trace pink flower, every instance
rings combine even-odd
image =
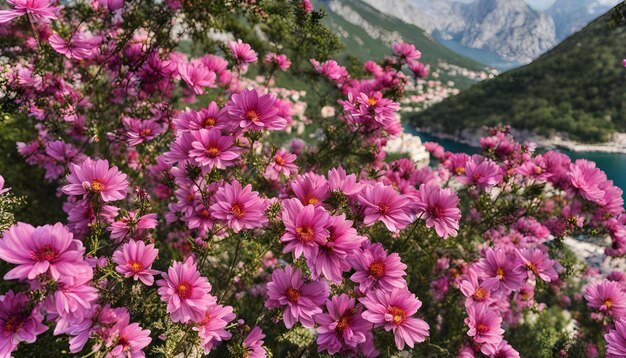
[[[345,349],[356,349],[358,345],[365,342],[367,338],[365,334],[372,329],[372,324],[364,319],[361,315],[362,311],[362,306],[356,306],[356,300],[345,294],[336,295],[326,302],[327,312],[318,315],[314,318],[318,325],[317,330],[318,335],[317,340],[318,348],[318,352],[327,351],[331,354],[335,354]]]
[[[285,54],[278,54],[271,52],[265,55],[264,59],[264,63],[268,64],[269,65],[273,65],[283,71],[287,70],[291,65],[292,64]]]
[[[214,197],[215,203],[210,207],[211,215],[215,218],[224,221],[236,233],[244,229],[252,229],[264,226],[268,222],[264,214],[267,205],[265,200],[261,199],[258,192],[252,190],[252,185],[249,184],[242,188],[241,184],[236,179],[230,184],[226,184],[218,189]]]
[[[321,306],[325,301],[329,293],[329,289],[328,285],[320,281],[315,281],[305,284],[302,278],[302,273],[300,269],[294,269],[289,265],[282,269],[277,269],[273,271],[271,280],[267,285],[267,299],[264,306],[271,309],[276,308],[284,308],[283,314],[283,318],[286,328],[290,329],[296,322],[300,322],[304,327],[311,328],[314,326],[314,317],[322,312]]]
[[[600,188],[607,180],[606,174],[603,171],[596,167],[595,163],[584,159],[578,159],[576,162],[570,165],[570,169],[568,176],[573,187],[577,189],[578,193],[585,199],[603,206],[605,202],[604,200],[605,192]]]
[[[385,330],[393,332],[396,346],[400,351],[404,348],[405,344],[413,349],[415,343],[423,342],[429,335],[429,325],[421,319],[412,317],[418,310],[421,306],[422,302],[413,294],[406,289],[394,288],[392,291],[380,290],[373,291],[367,296],[359,300],[365,306],[366,310],[362,313],[362,317],[366,320],[372,323],[377,327],[384,326]]]
[[[86,265],[83,260],[84,248],[80,241],[73,239],[73,236],[66,227],[59,223],[52,225],[46,225],[35,228],[29,224],[18,222],[2,234],[3,238],[0,242],[0,259],[18,266],[5,274],[4,279],[27,279],[32,280],[41,274],[48,273],[54,280],[58,280],[62,275],[74,276],[83,270]]]
[[[320,63],[313,59],[310,60],[314,67],[317,72],[325,76],[334,82],[342,82],[348,79],[349,75],[347,70],[345,67],[341,66],[334,60],[330,60]]]
[[[1,195],[9,191],[11,189],[9,188],[4,188],[5,183],[5,179],[0,175],[0,195]]]
[[[297,199],[290,199],[283,202],[282,218],[286,229],[280,240],[286,244],[283,250],[283,253],[294,252],[294,257],[298,258],[304,253],[307,257],[315,255],[318,249],[318,245],[324,245],[329,236],[329,232],[326,227],[330,217],[326,210],[321,207],[316,207],[312,205],[303,206],[301,202]]]
[[[468,316],[465,320],[465,323],[469,328],[467,335],[473,338],[475,342],[480,343],[496,345],[502,341],[504,331],[501,327],[502,318],[497,311],[484,304],[475,304],[467,306],[467,312]]]
[[[406,282],[404,278],[407,266],[401,262],[399,255],[395,252],[387,256],[387,252],[380,243],[366,245],[361,251],[356,251],[348,260],[356,272],[349,278],[354,282],[359,284],[358,288],[361,293],[365,293],[372,290],[381,289],[389,292],[395,288],[406,288]]]
[[[528,248],[517,252],[519,257],[522,262],[522,267],[525,267],[529,271],[529,275],[534,275],[546,282],[556,281],[558,279],[558,275],[554,267],[555,262],[551,260],[547,252],[545,252],[539,248],[532,249]]]
[[[128,243],[124,244],[122,248],[114,252],[112,259],[117,265],[115,270],[127,278],[132,276],[135,281],[139,279],[147,286],[151,286],[154,281],[153,275],[159,274],[159,271],[151,269],[152,264],[157,256],[158,250],[154,248],[154,244],[147,245],[142,241],[138,241],[130,240]]]
[[[346,171],[340,166],[329,170],[328,175],[329,189],[334,192],[334,191],[338,191],[348,196],[353,196],[359,194],[364,186],[364,185],[358,182],[355,174],[347,175]]]
[[[493,161],[478,156],[474,156],[466,162],[463,173],[457,178],[460,183],[467,185],[474,185],[481,190],[484,190],[496,185],[502,181],[502,176],[500,167]]]
[[[185,323],[190,321],[201,322],[204,318],[204,314],[211,304],[215,303],[216,299],[209,295],[211,286],[205,277],[202,277],[198,271],[195,263],[190,256],[184,263],[176,262],[169,268],[167,273],[162,273],[162,279],[156,282],[159,287],[158,291],[162,301],[167,302],[167,312],[171,315],[171,319],[175,322],[180,322]]]
[[[43,317],[39,312],[40,306],[31,307],[29,313],[29,295],[25,293],[14,294],[10,289],[5,295],[0,296],[0,356],[5,357],[10,357],[11,353],[15,351],[21,342],[34,343],[38,335],[46,331],[48,327],[42,323]]]
[[[46,312],[56,314],[63,318],[71,314],[76,317],[82,317],[88,314],[89,310],[95,305],[99,296],[97,287],[92,286],[91,281],[93,276],[93,272],[91,268],[86,265],[81,271],[74,276],[64,275],[59,278],[56,291],[47,297],[45,303]]]
[[[588,306],[599,310],[602,312],[609,314],[618,319],[622,318],[626,313],[626,295],[623,288],[619,282],[604,280],[593,283],[588,286],[585,291],[584,297],[588,302]]]
[[[426,227],[429,228],[435,227],[436,234],[445,239],[449,236],[456,236],[459,225],[459,221],[461,217],[461,212],[458,206],[459,200],[456,194],[449,189],[442,189],[435,185],[422,184],[419,189],[416,195],[418,199],[417,208],[416,212],[418,216],[426,221]]]
[[[128,146],[135,146],[146,141],[150,141],[160,134],[163,130],[162,126],[154,120],[139,120],[128,117],[124,117],[123,121],[126,131],[126,135],[128,138]]]
[[[312,6],[311,0],[302,0],[302,4],[303,8],[306,13],[310,13],[313,9],[313,4]]]
[[[67,41],[55,32],[48,39],[51,46],[55,51],[70,59],[82,60],[90,57],[92,52],[93,46],[92,42],[84,38],[84,35],[79,32],[75,32]]]
[[[487,288],[493,291],[502,290],[506,292],[514,291],[520,287],[526,278],[526,273],[518,269],[520,263],[517,255],[507,255],[506,251],[499,248],[494,251],[492,248],[487,248],[484,252],[482,258],[476,263],[474,267],[480,278],[484,280],[483,285]]]
[[[287,178],[288,178],[294,175],[298,172],[298,167],[294,163],[297,157],[295,154],[290,153],[281,147],[274,155],[273,159],[269,163],[265,170],[264,175],[267,178],[271,180],[279,180],[281,174]]]
[[[350,114],[355,117],[359,117],[363,120],[369,120],[377,122],[384,125],[391,122],[395,121],[395,113],[399,110],[400,104],[389,99],[382,97],[382,93],[378,92],[375,92],[369,95],[365,93],[361,92],[355,98],[358,105]]]
[[[252,48],[249,44],[243,42],[240,38],[238,41],[231,41],[228,45],[231,52],[240,69],[244,71],[247,69],[247,64],[256,62],[258,60],[258,56],[256,52]]]
[[[233,145],[235,139],[231,136],[222,136],[220,130],[216,129],[201,129],[198,131],[194,131],[192,136],[196,139],[192,144],[193,149],[189,151],[189,156],[202,166],[211,169],[216,168],[223,169],[234,164],[234,160],[240,156],[240,149]]]
[[[59,7],[53,6],[50,0],[7,0],[7,2],[13,5],[14,9],[4,10],[0,10],[0,24],[10,21],[14,18],[27,14],[32,16],[34,21],[40,23],[47,23],[58,18]]]
[[[428,66],[423,63],[416,61],[412,62],[408,62],[408,66],[411,71],[416,78],[424,78],[428,76],[429,74],[429,66]]]
[[[245,338],[243,344],[247,357],[252,358],[266,358],[267,354],[265,348],[263,347],[265,335],[259,326],[255,326]]]
[[[359,198],[361,202],[365,207],[363,223],[368,226],[372,225],[375,221],[382,221],[389,231],[395,232],[406,228],[414,219],[410,216],[409,199],[398,193],[391,187],[378,182],[374,185],[366,186],[361,192]]]
[[[276,97],[270,94],[261,95],[255,90],[244,90],[243,92],[232,95],[231,100],[227,103],[225,108],[232,121],[238,121],[241,128],[252,130],[281,130],[285,128],[287,124],[287,120],[279,116],[279,109],[276,103]]]
[[[216,87],[215,80],[216,82],[216,73],[209,70],[200,60],[196,59],[188,63],[184,62],[178,64],[178,72],[185,83],[193,90],[195,94],[199,95],[204,93],[204,87]]]
[[[615,329],[610,330],[604,337],[607,343],[607,357],[614,358],[622,357],[626,356],[626,319],[622,319],[615,322]]]
[[[465,306],[481,303],[488,303],[492,302],[491,294],[491,290],[483,285],[479,280],[478,275],[474,269],[470,267],[470,268],[467,274],[467,278],[459,283],[459,288],[463,294],[466,298]]]
[[[233,336],[225,328],[235,317],[232,307],[219,305],[213,302],[204,314],[204,318],[198,325],[193,328],[193,330],[198,332],[198,336],[201,338],[205,354],[207,354],[218,344],[222,341],[228,340]]]
[[[308,172],[295,178],[291,183],[291,188],[297,198],[301,201],[303,205],[312,205],[316,206],[321,205],[323,200],[327,198],[329,194],[328,182],[324,176],[318,175],[312,172]]]
[[[520,358],[520,354],[507,342],[504,339],[495,345],[493,344],[483,344],[481,347],[481,352],[486,355],[490,357],[505,358]]]
[[[148,346],[152,340],[150,337],[150,330],[143,330],[141,326],[137,323],[128,324],[127,320],[115,324],[115,329],[119,330],[116,336],[116,341],[112,345],[113,347],[110,353],[106,356],[107,358],[138,357],[145,357],[144,353],[142,349]]]
[[[70,164],[70,173],[67,177],[68,184],[62,187],[62,191],[68,195],[83,195],[85,198],[90,193],[101,196],[102,200],[106,202],[120,200],[125,198],[127,194],[128,182],[126,174],[120,172],[116,166],[109,168],[109,164],[107,160],[92,160],[88,158],[84,162],[79,165],[75,164]]]
[[[405,43],[392,43],[392,49],[396,55],[404,61],[409,63],[416,61],[420,59],[422,54],[413,44]]]

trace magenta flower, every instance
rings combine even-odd
[[[501,327],[502,318],[498,313],[498,311],[491,308],[485,304],[475,304],[467,306],[467,311],[468,317],[465,319],[465,323],[469,328],[467,335],[473,338],[475,342],[479,343],[497,345],[502,341],[504,331]]]
[[[355,97],[357,105],[350,115],[364,119],[370,119],[383,125],[395,121],[395,113],[399,110],[400,104],[389,99],[382,97],[382,93],[378,92],[375,92],[369,95],[362,92]]]
[[[0,296],[0,327],[2,328],[0,336],[0,357],[11,357],[11,353],[15,351],[21,342],[34,343],[38,335],[46,331],[48,327],[42,323],[43,317],[39,311],[41,306],[36,306],[28,312],[30,298],[27,293],[21,293],[15,294],[10,290],[4,295]]]
[[[271,309],[276,308],[284,308],[283,314],[283,318],[286,328],[290,329],[296,322],[300,322],[304,327],[311,328],[314,326],[314,317],[322,312],[321,307],[325,301],[329,292],[329,288],[326,283],[319,281],[315,281],[305,284],[302,278],[302,273],[300,269],[294,269],[289,265],[282,269],[277,269],[273,271],[271,280],[267,285],[267,299],[264,306]]]
[[[259,326],[255,326],[246,337],[243,342],[243,346],[248,358],[266,358],[267,354],[265,348],[263,347],[265,335]]]
[[[584,297],[588,302],[588,306],[597,309],[602,312],[609,314],[618,319],[622,318],[626,313],[626,295],[623,288],[619,282],[605,280],[593,283],[588,286],[585,291]]]
[[[360,183],[359,184],[355,174],[346,175],[348,174],[346,172],[341,166],[336,168],[330,169],[328,173],[328,177],[329,189],[334,192],[334,191],[338,191],[348,196],[353,196],[359,194],[364,186],[364,185]]]
[[[295,154],[290,153],[281,147],[274,155],[273,159],[269,163],[265,170],[264,175],[267,178],[271,180],[279,180],[281,174],[287,178],[288,178],[294,175],[298,172],[298,167],[294,163],[297,157]]]
[[[265,55],[264,59],[264,63],[275,66],[279,69],[283,71],[287,70],[291,65],[292,64],[285,54],[278,54],[271,52]]]
[[[413,44],[405,43],[392,43],[392,49],[396,55],[402,59],[403,61],[408,63],[416,61],[420,59],[422,54]]]
[[[312,12],[313,8],[313,4],[312,6],[311,0],[302,0],[302,6],[305,12],[308,13]]]
[[[153,213],[147,214],[138,218],[136,209],[129,212],[119,220],[111,224],[106,230],[111,232],[111,238],[116,241],[121,241],[127,238],[127,237],[131,233],[133,238],[139,237],[147,230],[155,228],[157,225],[157,215]]]
[[[316,60],[312,59],[310,61],[313,65],[316,71],[321,74],[325,76],[332,81],[340,83],[348,79],[349,75],[347,70],[345,67],[341,66],[334,60],[330,60],[320,63]]]
[[[481,190],[485,190],[494,186],[501,182],[503,177],[499,166],[494,162],[488,159],[485,159],[479,156],[474,156],[466,162],[465,167],[462,174],[457,178],[460,183],[467,185],[474,185]]]
[[[234,160],[240,156],[240,149],[234,145],[234,138],[231,136],[222,136],[220,130],[216,129],[201,129],[198,131],[194,131],[192,136],[196,139],[192,144],[193,149],[189,151],[189,156],[202,166],[211,169],[216,168],[223,169],[234,164]]]
[[[312,205],[303,206],[299,199],[288,199],[283,202],[282,218],[286,231],[279,240],[286,244],[283,250],[283,253],[294,252],[294,258],[299,258],[303,253],[308,257],[312,256],[319,250],[318,245],[322,245],[326,243],[329,233],[326,227],[330,217],[326,210],[321,207],[316,207]]]
[[[506,292],[514,291],[520,287],[525,280],[527,276],[525,272],[519,270],[520,262],[516,255],[509,255],[502,249],[496,249],[495,251],[491,248],[487,248],[484,252],[482,258],[476,263],[474,267],[480,278],[484,280],[483,285],[487,288],[493,291],[502,290]]]
[[[57,52],[69,59],[82,60],[91,57],[93,46],[92,42],[84,37],[84,35],[79,32],[77,32],[72,35],[70,39],[66,41],[66,40],[56,33],[53,33],[48,39],[51,47]]]
[[[419,189],[416,195],[418,199],[417,208],[416,212],[419,217],[425,220],[427,228],[435,228],[436,234],[445,239],[449,236],[456,236],[459,225],[459,221],[461,217],[461,212],[458,206],[459,200],[457,195],[449,189],[442,189],[435,185],[430,185],[422,184]]]
[[[558,275],[554,267],[555,262],[551,260],[547,252],[545,252],[539,248],[532,249],[528,248],[517,252],[523,267],[527,269],[530,275],[534,275],[546,282],[556,281],[558,279]]]
[[[301,201],[303,205],[312,205],[316,206],[321,205],[322,201],[328,197],[329,191],[328,183],[325,177],[311,172],[308,172],[297,177],[291,182],[290,187],[297,198]]]
[[[258,59],[258,55],[252,48],[249,44],[243,42],[240,38],[239,40],[229,42],[228,46],[235,60],[240,68],[245,69],[247,64],[256,62]]]
[[[465,280],[461,281],[459,284],[459,288],[464,296],[466,297],[466,306],[474,304],[484,303],[488,303],[492,302],[491,294],[491,290],[485,287],[479,280],[478,275],[474,269],[470,267]]]
[[[195,94],[199,95],[204,93],[204,87],[216,87],[215,80],[216,82],[216,73],[210,70],[199,60],[195,59],[188,63],[184,62],[178,64],[178,72],[185,83],[193,90]]]
[[[171,319],[175,322],[180,322],[185,323],[190,321],[201,322],[204,318],[204,314],[211,304],[215,303],[216,299],[209,295],[211,286],[206,278],[201,276],[197,269],[195,262],[190,256],[184,263],[176,262],[169,268],[167,273],[163,272],[162,275],[163,279],[156,282],[159,287],[158,291],[162,301],[167,302],[167,312],[171,315]]]
[[[601,188],[607,180],[606,174],[596,166],[594,162],[583,159],[578,159],[576,162],[570,165],[570,169],[568,176],[573,187],[577,189],[578,193],[584,198],[589,201],[594,202],[600,205],[604,205],[605,201],[604,200],[605,192]]]
[[[152,340],[150,337],[150,330],[144,329],[137,323],[128,324],[125,320],[124,322],[119,322],[115,325],[115,329],[119,330],[116,336],[117,338],[110,353],[107,357],[113,357],[117,358],[128,357],[143,357],[144,355],[143,348],[147,347]]]
[[[622,319],[615,322],[615,329],[610,330],[607,334],[604,335],[607,345],[606,354],[607,352],[607,357],[615,358],[622,357],[626,356],[626,319]]]
[[[232,307],[219,305],[213,302],[204,314],[204,318],[198,325],[193,328],[193,330],[198,332],[198,335],[202,341],[205,355],[207,354],[218,344],[223,341],[230,339],[233,335],[224,328],[235,318]]]
[[[413,294],[406,289],[394,288],[392,291],[380,290],[373,291],[367,296],[359,300],[365,306],[366,310],[362,313],[362,317],[366,320],[372,323],[377,327],[384,326],[385,330],[393,332],[396,346],[399,350],[404,349],[405,344],[413,349],[415,343],[423,342],[429,335],[429,325],[423,320],[412,316],[416,313],[421,306],[422,302]]]
[[[123,123],[127,131],[126,135],[128,138],[128,146],[136,146],[146,141],[150,141],[160,134],[163,130],[162,126],[154,120],[139,120],[128,117],[123,118]]]
[[[14,18],[24,15],[31,15],[34,21],[40,23],[47,23],[52,20],[57,19],[60,8],[53,6],[50,0],[7,0],[7,2],[13,5],[14,9],[4,10],[0,10],[0,24],[10,21]]]
[[[404,278],[407,266],[401,262],[399,255],[395,252],[387,256],[387,252],[380,243],[366,245],[362,251],[357,251],[350,257],[349,261],[356,272],[349,278],[354,282],[359,284],[358,288],[361,293],[365,293],[372,290],[381,289],[389,292],[395,288],[406,288],[406,282]]]
[[[382,221],[389,231],[395,232],[406,228],[413,220],[410,214],[409,199],[402,195],[397,193],[391,186],[386,186],[378,181],[375,185],[366,186],[361,192],[359,198],[361,202],[365,207],[363,223],[368,226],[372,225],[375,221]]]
[[[327,351],[331,354],[335,354],[345,349],[356,349],[358,345],[366,341],[366,333],[372,329],[373,325],[361,316],[362,310],[362,306],[356,306],[356,300],[345,294],[334,296],[326,302],[327,312],[318,315],[314,318],[318,325],[317,330],[318,335],[317,340],[318,348],[318,352]]]
[[[270,94],[261,95],[255,90],[245,90],[240,93],[232,95],[231,100],[227,103],[225,108],[232,121],[238,121],[241,128],[252,130],[281,130],[285,128],[287,124],[286,119],[279,116],[279,109],[276,103],[276,97]]]
[[[83,260],[84,248],[80,241],[73,239],[73,236],[66,227],[59,223],[52,225],[41,226],[36,228],[26,223],[18,222],[2,234],[3,238],[0,242],[0,259],[18,266],[5,274],[4,279],[27,279],[32,280],[41,274],[48,273],[54,280],[58,280],[62,275],[75,276],[85,268],[86,264]]]
[[[5,183],[5,179],[0,175],[0,195],[4,194],[10,190],[10,188],[4,188]]]
[[[68,184],[62,187],[62,191],[68,195],[82,195],[85,197],[90,193],[101,196],[102,200],[106,202],[120,200],[125,198],[127,194],[128,182],[126,174],[120,172],[116,166],[109,168],[109,164],[107,160],[92,160],[88,158],[84,162],[79,165],[75,164],[70,165],[70,173],[67,177]]]
[[[520,358],[520,354],[504,339],[497,344],[496,345],[492,344],[483,344],[481,347],[481,352],[486,355],[490,357],[505,358]]]
[[[139,279],[147,286],[151,286],[154,281],[153,276],[160,272],[151,268],[151,267],[158,254],[158,250],[154,248],[154,244],[147,245],[142,241],[129,240],[121,249],[115,251],[112,258],[113,262],[117,264],[116,271],[123,275],[127,278],[132,276],[135,281]]]
[[[47,297],[44,304],[47,312],[59,315],[60,317],[64,318],[71,314],[76,317],[82,317],[87,315],[89,311],[97,302],[99,292],[97,288],[91,285],[91,281],[93,277],[93,270],[86,265],[76,276],[68,276],[64,275],[59,278],[56,291]]]
[[[236,179],[230,184],[226,184],[218,189],[214,197],[215,203],[210,207],[211,215],[215,218],[223,221],[236,233],[244,229],[252,229],[264,226],[268,221],[264,214],[267,205],[265,200],[260,198],[258,192],[252,190],[252,185],[249,184],[242,188],[241,184]]]

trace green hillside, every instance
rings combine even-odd
[[[410,118],[411,124],[437,132],[458,133],[464,129],[477,129],[484,125],[509,124],[516,129],[529,130],[541,135],[549,136],[557,132],[567,134],[571,139],[583,142],[598,142],[606,140],[609,134],[616,131],[626,132],[626,70],[623,65],[623,59],[626,55],[626,27],[623,20],[609,13],[599,18],[529,65],[505,73],[491,80],[485,81]]]
[[[377,33],[373,35],[369,33],[361,26],[349,22],[340,15],[330,10],[328,2],[322,1],[316,2],[316,6],[324,9],[327,14],[323,21],[343,42],[345,46],[341,54],[343,57],[354,56],[361,60],[380,60],[385,56],[390,54],[390,34],[398,34],[404,41],[412,43],[424,54],[421,61],[435,68],[440,61],[455,65],[472,70],[483,70],[485,66],[475,61],[458,54],[449,49],[435,40],[418,27],[408,24],[379,12],[363,2],[356,0],[341,0],[341,5],[349,8],[358,14],[368,24],[377,30],[383,30],[385,35],[381,36]],[[466,78],[448,78],[444,76],[443,80],[452,79],[458,82],[460,86],[465,87],[474,83]]]

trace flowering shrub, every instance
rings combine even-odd
[[[433,159],[433,167],[419,167],[408,158],[387,156],[384,144],[404,131],[397,114],[405,85],[427,74],[418,49],[407,43],[393,45],[393,54],[379,63],[367,61],[358,76],[329,57],[338,41],[318,22],[323,14],[313,10],[310,2],[128,1],[70,2],[63,7],[44,0],[14,0],[0,14],[4,63],[0,83],[6,91],[2,101],[4,114],[29,129],[30,140],[16,144],[25,162],[44,169],[44,180],[54,183],[63,199],[64,222],[35,227],[14,217],[13,212],[24,200],[0,183],[1,224],[0,257],[5,282],[0,302],[0,356],[74,353],[99,357],[202,355],[258,357],[331,355],[390,356],[402,349],[429,356],[491,357],[597,355],[623,356],[626,352],[626,276],[620,272],[600,272],[581,263],[568,246],[573,237],[599,240],[610,237],[606,255],[621,256],[626,252],[626,232],[622,193],[592,162],[571,159],[558,152],[537,153],[531,143],[519,144],[501,127],[482,140],[483,154],[450,153],[434,142],[425,144]],[[309,94],[276,85],[294,83],[306,77]]]

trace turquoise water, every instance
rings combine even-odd
[[[618,186],[626,193],[626,154],[593,152],[573,152],[559,148],[558,150],[569,156],[572,160],[583,159],[594,161],[599,168],[606,172],[608,178],[614,181],[614,184]],[[423,142],[428,141],[432,141],[437,142],[443,146],[447,151],[456,152],[465,152],[471,154],[480,153],[480,148],[446,139],[440,139],[425,133],[411,131],[420,137]],[[626,195],[623,196],[626,202]]]

